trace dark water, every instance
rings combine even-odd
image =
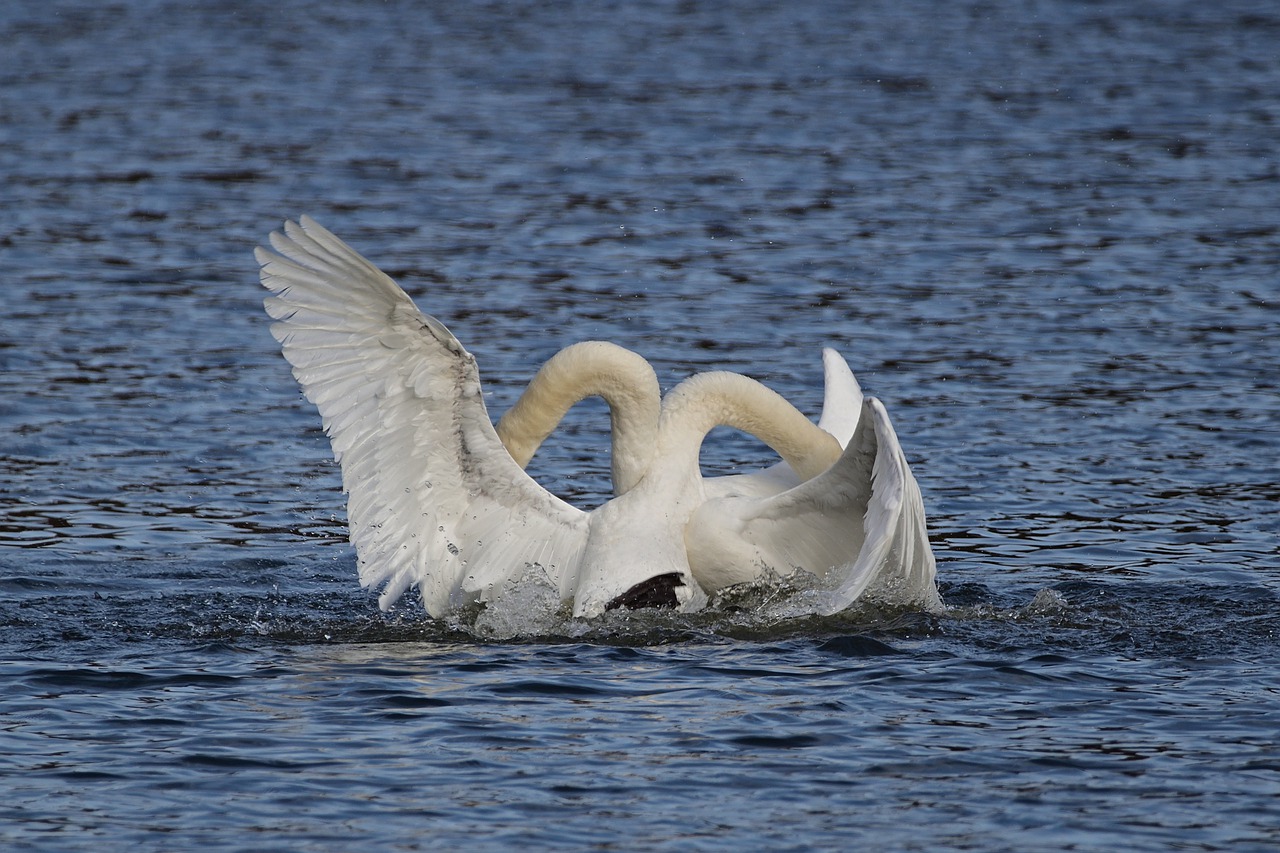
[[[1280,561],[1276,451],[1280,409],[1280,14],[1270,2],[493,3],[16,2],[0,10],[0,776],[0,843],[7,849],[556,849],[1235,850],[1280,848]],[[358,587],[330,450],[268,332],[250,249],[285,218],[307,212],[390,270],[477,355],[497,414],[548,355],[573,340],[607,338],[650,357],[667,387],[700,368],[738,369],[765,381],[811,413],[820,405],[820,346],[839,347],[869,391],[886,400],[926,500],[946,615],[855,611],[827,620],[794,615],[794,590],[740,595],[692,617],[616,614],[596,623],[573,621],[527,600],[433,624],[409,604],[387,615]],[[604,411],[585,405],[535,463],[543,483],[586,506],[608,493]],[[703,454],[709,472],[765,462],[759,446],[717,431]]]

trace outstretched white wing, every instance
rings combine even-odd
[[[935,586],[935,561],[929,547],[921,498],[882,403],[874,398],[865,399],[855,430],[839,460],[829,470],[787,491],[768,497],[726,497],[707,500],[695,513],[685,533],[690,563],[697,581],[712,590],[742,577],[743,567],[754,567],[760,576],[789,575],[799,569],[832,581],[835,590],[821,608],[827,613],[839,612],[869,590],[895,602],[938,609],[941,605]]]
[[[521,470],[499,442],[484,405],[475,359],[439,321],[421,312],[393,280],[319,224],[305,216],[269,237],[276,254],[257,248],[262,284],[274,294],[265,300],[266,311],[277,321],[271,328],[308,399],[318,407],[342,472],[352,542],[357,552],[362,586],[386,584],[378,602],[385,609],[416,583],[429,613],[436,617],[464,598],[485,593],[509,578],[540,566],[565,597],[572,597],[587,527],[585,514],[552,496]]]

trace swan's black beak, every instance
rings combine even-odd
[[[617,609],[668,608],[678,607],[679,603],[675,590],[685,585],[679,573],[672,572],[652,577],[637,584],[608,602],[605,606],[606,611]]]

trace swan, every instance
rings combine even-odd
[[[928,542],[921,496],[883,404],[873,398],[867,402],[846,360],[833,348],[824,348],[824,406],[818,426],[835,437],[845,452],[836,471],[777,503],[763,500],[800,486],[802,480],[785,460],[756,473],[703,479],[704,503],[694,513],[686,534],[689,569],[706,593],[802,568],[823,578],[839,573],[839,585],[818,610],[834,613],[868,592],[935,611],[942,606],[935,587],[936,565]],[[523,469],[574,403],[588,396],[600,395],[609,405],[613,435],[612,468],[616,495],[636,485],[651,463],[661,406],[656,375],[646,359],[612,343],[593,341],[567,346],[544,364],[519,399],[497,423],[498,436]],[[822,508],[815,524],[797,536],[782,534],[778,521],[796,526],[779,507],[797,509],[807,503]],[[852,449],[848,449],[860,423],[865,427]]]
[[[910,474],[882,506],[864,501],[872,477],[899,481],[906,462],[885,451],[897,447],[881,405],[865,399],[847,448],[761,384],[732,373],[697,375],[677,386],[662,403],[655,433],[641,441],[639,455],[652,440],[651,462],[617,478],[623,493],[588,513],[570,506],[538,486],[504,447],[484,407],[475,360],[437,319],[420,312],[395,282],[312,219],[304,217],[269,237],[273,252],[257,248],[272,330],[307,397],[317,405],[341,468],[362,585],[382,585],[379,604],[386,609],[415,583],[432,617],[474,597],[484,599],[504,582],[529,571],[542,572],[581,617],[614,607],[664,603],[693,611],[707,601],[698,574],[714,585],[735,575],[715,549],[725,546],[777,573],[849,564],[850,550],[833,562],[820,549],[791,547],[773,540],[824,536],[818,528],[847,525],[849,507],[866,508],[861,576],[846,575],[828,609],[842,609],[839,598],[858,595],[878,576],[914,577],[899,564],[904,552],[914,570],[931,561],[920,514],[900,511],[912,496]],[[768,498],[708,489],[697,468],[702,437],[718,424],[752,432],[776,449],[801,483]]]

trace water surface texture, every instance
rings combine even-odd
[[[0,17],[0,581],[0,845],[9,850],[681,849],[1256,850],[1280,848],[1280,577],[1277,451],[1280,393],[1280,11],[1264,0],[539,3],[274,2],[12,0]],[[699,369],[745,371],[815,415],[821,403],[820,347],[840,348],[869,392],[885,399],[924,495],[946,614],[854,610],[826,620],[796,615],[803,588],[741,592],[696,615],[617,613],[595,622],[568,619],[529,589],[492,608],[433,623],[409,600],[385,615],[356,581],[337,467],[269,332],[251,249],[285,218],[308,212],[383,266],[477,355],[494,415],[506,410],[542,360],[574,340],[610,339],[651,359],[666,389]],[[608,497],[607,413],[585,403],[533,464],[540,482],[584,508]],[[765,465],[768,451],[732,431],[713,431],[703,452],[708,474]]]

